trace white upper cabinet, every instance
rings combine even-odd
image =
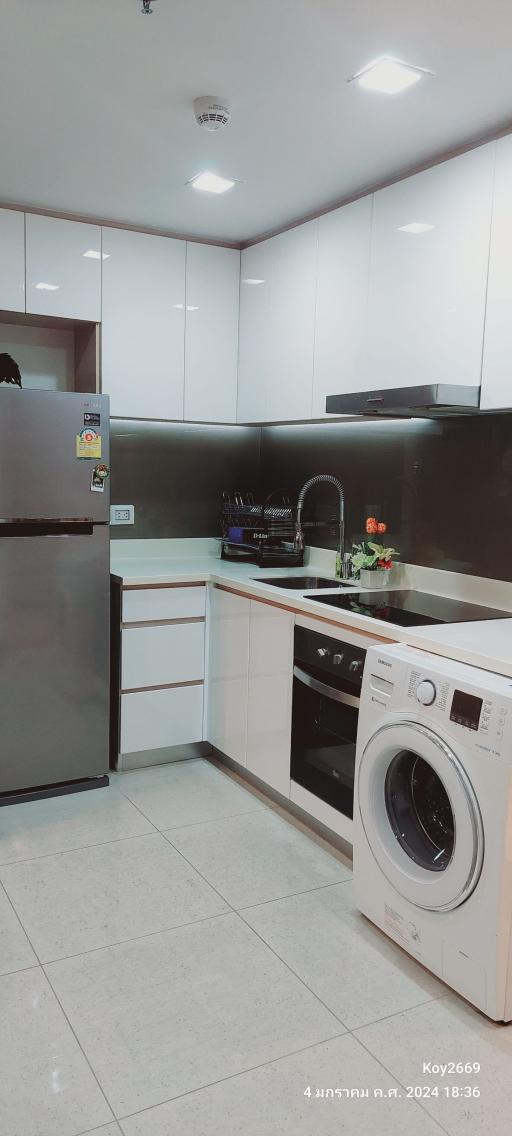
[[[273,241],[264,241],[241,252],[239,357],[238,376],[238,403],[237,418],[239,422],[257,422],[266,421],[269,415],[270,362],[271,293],[272,289],[272,255]]]
[[[367,323],[362,381],[355,389],[366,390],[432,383],[480,385],[494,167],[495,144],[489,144],[394,184],[374,194]]]
[[[63,219],[32,214],[26,214],[26,312],[96,322],[101,321],[101,229],[97,226]]]
[[[25,220],[24,213],[12,210],[0,209],[0,310],[25,312]]]
[[[236,250],[189,242],[187,246],[186,263],[185,395],[184,418],[191,421],[222,422],[236,422],[237,392],[238,332],[240,265],[240,252]]]
[[[112,228],[103,228],[102,366],[102,392],[110,395],[112,416],[177,420],[183,420],[184,397],[185,264],[186,244],[182,241]]]
[[[489,268],[481,396],[481,408],[486,409],[512,408],[512,134],[497,141],[493,214]]]
[[[301,420],[310,418],[312,401],[317,255],[317,222],[313,220],[242,252],[241,289],[238,422]]]
[[[327,395],[346,393],[360,389],[362,353],[364,344],[368,291],[368,280],[372,207],[372,197],[368,196],[321,217],[318,222],[318,260],[312,417],[326,417],[325,407]]]
[[[317,268],[317,244],[318,222],[313,221],[283,233],[272,240],[272,315],[270,339],[271,367],[270,375],[269,412],[270,420],[284,421],[310,418],[312,405],[316,280]]]

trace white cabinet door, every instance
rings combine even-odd
[[[240,336],[238,422],[245,422],[302,420],[311,418],[312,399],[317,248],[317,222],[313,221],[295,228],[242,252],[240,303]]]
[[[203,694],[203,685],[167,688],[126,694],[121,695],[121,720],[120,750],[123,754],[193,743],[202,741]]]
[[[247,749],[247,768],[263,781],[288,798],[290,793],[290,759],[292,703],[294,615],[282,609],[251,600],[250,623]]]
[[[25,312],[25,217],[23,212],[12,210],[0,209],[0,310]]]
[[[208,741],[222,752],[244,766],[246,761],[248,677],[250,599],[214,587],[211,596],[210,619],[210,646],[208,696]]]
[[[318,222],[318,262],[316,308],[313,398],[312,414],[314,418],[333,417],[326,414],[326,395],[348,393],[360,389],[362,357],[365,333],[368,287],[372,199],[370,195],[321,217]]]
[[[269,403],[269,420],[285,421],[311,418],[312,405],[314,341],[318,221],[312,221],[281,234],[272,240],[272,316],[269,347],[271,358]]]
[[[487,299],[481,396],[481,408],[486,409],[512,408],[512,171],[512,136],[508,135],[496,142],[496,162],[492,226]]]
[[[186,319],[185,342],[185,419],[191,421],[222,422],[236,422],[240,264],[240,252],[236,250],[188,242],[186,257]]]
[[[122,632],[122,670],[121,685],[123,691],[198,681],[202,681],[204,676],[204,640],[205,626],[203,621],[195,623],[169,624],[124,628]]]
[[[101,229],[97,226],[63,219],[32,214],[26,214],[26,310],[31,313],[97,322],[101,321]]]
[[[455,158],[381,190],[374,195],[367,326],[363,381],[356,389],[366,390],[432,383],[480,385],[495,149],[493,143]]]
[[[271,364],[270,345],[273,241],[264,241],[241,252],[239,356],[238,375],[238,398],[237,421],[246,423],[267,421],[269,417],[270,369]]]
[[[182,420],[184,389],[185,263],[186,244],[182,241],[112,228],[103,228],[103,290],[102,313],[102,391],[110,396],[111,415],[115,416],[154,419]]]

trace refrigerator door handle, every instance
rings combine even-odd
[[[34,519],[18,518],[0,519],[0,538],[15,537],[21,537],[79,535],[93,535],[95,522],[90,518],[52,519],[40,518]]]

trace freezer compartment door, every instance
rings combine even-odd
[[[109,546],[107,526],[96,526],[90,534],[1,537],[0,542],[0,793],[104,775],[108,770],[109,734]]]
[[[97,523],[107,523],[109,518],[109,482],[107,478],[103,492],[91,491],[92,472],[97,464],[109,464],[109,401],[107,397],[66,392],[27,390],[0,386],[0,519],[75,518],[91,517]],[[87,428],[94,433],[88,452],[101,453],[101,457],[77,457],[77,439]]]

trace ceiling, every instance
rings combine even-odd
[[[242,242],[273,230],[512,122],[511,0],[153,0],[154,15],[141,15],[141,0],[0,0],[1,47],[0,201],[67,212],[179,233]],[[346,82],[353,73],[380,54],[391,54],[436,73],[402,94],[387,97]],[[232,105],[232,125],[222,133],[209,135],[196,127],[190,103],[201,94],[224,95]],[[205,168],[241,180],[225,196],[207,195],[187,187],[184,182]]]

